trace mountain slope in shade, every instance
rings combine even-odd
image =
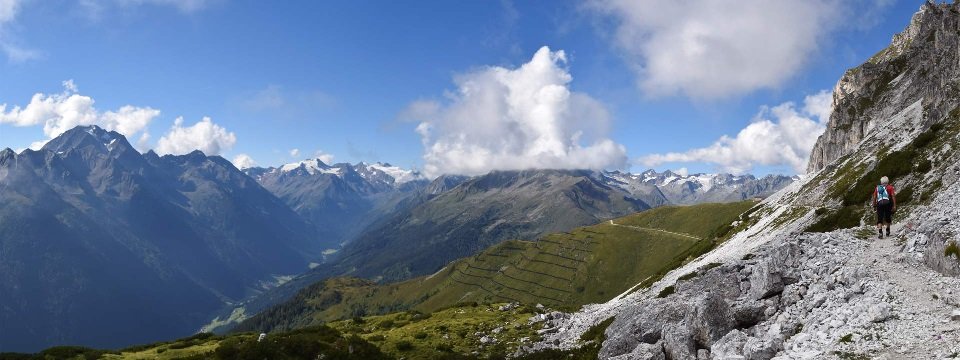
[[[121,135],[93,126],[70,129],[38,151],[26,150],[19,155],[8,149],[0,153],[0,295],[0,351],[33,350],[54,344],[77,344],[112,347],[187,334],[195,331],[212,310],[255,293],[274,280],[273,276],[302,272],[324,246],[318,243],[313,229],[274,196],[221,157],[208,157],[198,151],[182,156],[159,156],[151,152],[141,155]]]
[[[336,263],[337,272],[358,276],[386,280],[398,280],[433,272],[454,259],[470,255],[489,246],[508,239],[535,239],[547,233],[562,231],[650,208],[648,204],[599,181],[588,171],[532,170],[528,171],[498,171],[471,179],[425,203],[394,215],[380,227],[369,229],[341,251]]]

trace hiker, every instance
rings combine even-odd
[[[889,180],[887,176],[883,176],[880,181],[880,185],[876,186],[874,190],[872,200],[873,206],[877,213],[877,225],[879,236],[882,240],[884,233],[883,226],[886,225],[886,236],[890,237],[890,227],[892,220],[892,216],[896,209],[896,205],[895,190],[893,186],[889,184]]]

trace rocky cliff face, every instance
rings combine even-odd
[[[960,63],[956,54],[960,51],[960,13],[956,4],[941,4],[925,3],[913,17],[909,26],[902,32],[894,36],[891,45],[875,55],[862,65],[847,71],[835,86],[833,98],[833,111],[824,134],[819,138],[811,154],[808,165],[808,172],[817,171],[838,159],[851,153],[873,128],[889,126],[889,119],[902,109],[918,100],[922,100],[923,118],[917,125],[926,126],[943,121],[960,97],[960,88],[956,80],[960,72]]]

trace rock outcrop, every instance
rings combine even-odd
[[[846,72],[835,86],[833,97],[833,110],[825,132],[821,135],[813,149],[808,164],[808,172],[815,172],[842,157],[851,153],[873,128],[885,125],[889,118],[918,99],[923,99],[924,119],[922,125],[928,126],[942,121],[957,104],[960,92],[956,79],[960,74],[960,65],[957,55],[960,50],[960,9],[957,4],[935,4],[928,2],[914,15],[909,26],[902,32],[894,36],[891,45],[875,55],[865,63]]]

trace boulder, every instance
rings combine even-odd
[[[711,353],[714,359],[745,359],[743,356],[743,347],[747,340],[748,336],[739,330],[732,330],[725,335],[713,344],[710,348]]]
[[[691,326],[695,343],[700,348],[708,348],[716,341],[732,330],[733,330],[736,323],[731,307],[720,295],[715,292],[711,292],[706,294],[695,303],[693,316],[687,321]]]
[[[682,360],[695,359],[695,348],[692,333],[687,324],[681,323],[672,323],[663,327],[663,331],[662,335],[664,352],[667,358],[674,360]]]
[[[764,260],[754,266],[754,270],[750,277],[750,287],[749,292],[752,299],[758,300],[767,298],[782,292],[784,288],[784,284],[780,266],[769,260]]]
[[[768,360],[773,358],[782,348],[782,343],[776,339],[767,337],[759,338],[751,337],[744,343],[743,350],[744,357],[748,360]]]
[[[665,356],[663,352],[662,344],[653,344],[641,343],[629,353],[608,358],[611,360],[665,360]]]

